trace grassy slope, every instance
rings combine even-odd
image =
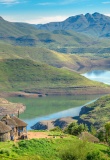
[[[48,88],[61,88],[76,87],[85,86],[86,83],[86,86],[98,86],[101,84],[96,82],[91,81],[75,72],[63,69],[59,69],[54,67],[49,66],[49,65],[31,61],[30,60],[20,59],[9,59],[7,60],[2,60],[0,64],[0,86],[1,90],[32,90]]]
[[[89,150],[89,152],[96,151],[94,152],[98,151],[101,153],[102,157],[108,160],[110,159],[106,154],[107,146],[101,145],[102,144],[97,144],[82,142],[76,137],[72,136],[67,136],[66,138],[62,139],[34,139],[26,141],[26,140],[18,142],[6,142],[0,143],[0,157],[3,158],[3,156],[6,160],[9,159],[23,160],[61,160],[61,154],[68,150],[68,148],[73,148],[73,153],[74,151],[74,146],[78,147],[79,144],[80,146],[80,153],[83,155],[82,156],[86,154]],[[81,150],[84,151],[81,153]],[[77,151],[78,153],[78,150]]]
[[[99,56],[94,55],[94,56],[91,54],[78,55],[74,54],[62,54],[55,51],[50,50],[42,47],[29,47],[13,46],[8,44],[0,43],[0,57],[1,61],[3,59],[21,59],[21,58],[33,60],[39,62],[45,63],[59,68],[64,67],[69,68],[75,70],[79,70],[77,69],[86,67],[90,68],[93,66],[108,66],[109,62],[109,53],[107,56],[107,54],[102,55],[102,56],[99,60]]]
[[[106,95],[108,96],[105,96],[101,98],[100,98],[95,102],[87,106],[86,105],[86,110],[84,111],[88,110],[87,113],[81,115],[80,117],[82,121],[93,125],[98,128],[103,127],[105,123],[109,121],[110,119],[110,95]]]

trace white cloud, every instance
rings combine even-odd
[[[56,5],[56,3],[44,2],[46,3],[37,3],[37,5],[45,6],[52,5]]]
[[[105,15],[110,17],[110,14],[105,14]]]
[[[3,18],[8,21],[15,22],[23,22],[33,24],[43,24],[51,22],[59,22],[64,20],[70,16],[62,16],[58,15],[60,16],[55,16],[43,17],[39,17],[35,18],[29,17],[29,19],[26,18],[28,17],[14,16],[8,16],[4,15]]]
[[[15,4],[19,3],[19,0],[0,0],[0,3],[3,4]]]
[[[35,19],[30,20],[28,21],[27,19],[27,23],[28,22],[32,24],[43,24],[51,22],[59,22],[64,20],[69,16],[53,16],[49,17],[39,17]]]
[[[66,5],[79,2],[84,1],[88,1],[86,0],[62,0],[59,2],[54,3],[56,2],[46,2],[42,3],[44,2],[38,3],[36,5],[46,6],[53,5]]]
[[[106,2],[101,2],[104,4],[110,4],[110,1],[104,1]]]

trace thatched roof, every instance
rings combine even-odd
[[[6,133],[12,130],[11,127],[0,121],[0,133],[3,133],[1,134]]]
[[[12,121],[13,119],[16,123],[18,127],[26,127],[27,125],[27,123],[26,123],[20,119],[15,116],[10,117],[12,118]]]
[[[85,140],[91,142],[99,142],[99,139],[94,136],[88,132],[82,132],[79,136],[79,137],[81,140]]]
[[[3,122],[7,125],[11,127],[12,128],[16,127],[17,125],[17,123],[8,115],[4,116],[1,120]]]

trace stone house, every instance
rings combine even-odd
[[[0,143],[2,141],[6,141],[10,140],[10,133],[12,129],[11,128],[11,127],[0,121]]]
[[[11,139],[11,140],[21,138],[21,136],[24,136],[22,135],[27,136],[27,128],[26,130],[27,124],[15,116],[5,115],[7,116],[5,116],[0,120],[3,122],[8,126],[11,127],[10,135]]]

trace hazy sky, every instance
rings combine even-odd
[[[67,17],[76,15],[81,14],[98,12],[103,14],[110,15],[110,0],[0,0],[0,16],[9,21],[26,22],[36,24],[41,23],[45,23],[55,21],[61,21],[67,18]]]

